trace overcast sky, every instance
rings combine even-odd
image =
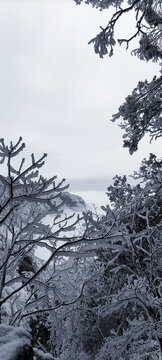
[[[57,174],[59,178],[65,177],[70,184],[70,192],[81,194],[88,202],[106,203],[106,197],[104,193],[112,178],[116,174],[129,174],[137,169],[143,157],[147,157],[150,151],[160,156],[160,141],[149,146],[149,139],[144,139],[139,146],[139,151],[132,156],[129,155],[128,150],[122,148],[122,131],[117,125],[110,122],[111,115],[117,111],[118,107],[137,84],[138,80],[151,79],[155,73],[158,74],[158,65],[154,63],[145,63],[132,56],[122,48],[116,50],[113,58],[100,59],[94,52],[92,46],[88,45],[88,41],[97,34],[100,25],[104,26],[107,21],[107,12],[100,12],[86,5],[76,6],[73,0],[18,0],[0,0],[0,137],[4,137],[7,141],[16,140],[21,135],[26,143],[28,153],[33,152],[40,157],[45,151],[48,155],[44,172],[47,177]],[[131,31],[132,19],[128,20],[124,19],[118,31],[122,32],[122,36]]]

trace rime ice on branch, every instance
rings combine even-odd
[[[74,219],[72,215],[68,216],[62,214],[63,204],[60,195],[69,186],[63,184],[65,179],[56,184],[56,176],[46,179],[39,174],[39,169],[44,165],[44,161],[47,155],[45,154],[40,158],[37,161],[32,153],[31,158],[31,165],[25,168],[25,160],[23,157],[19,166],[14,164],[14,160],[24,149],[25,145],[20,137],[18,142],[14,146],[12,141],[9,146],[5,145],[4,139],[0,139],[0,151],[1,165],[6,163],[7,175],[0,175],[0,296],[1,318],[2,322],[4,317],[11,324],[18,324],[25,315],[26,317],[31,310],[51,307],[49,296],[51,291],[56,292],[52,286],[53,280],[51,271],[44,272],[55,257],[62,256],[59,252],[61,239],[63,242],[61,249],[65,247],[65,243],[71,244],[72,239],[67,239],[64,234],[73,231],[78,220]],[[39,247],[49,249],[49,260],[35,263],[34,256],[35,249]],[[53,216],[53,225],[46,225],[42,220],[49,214]]]
[[[102,58],[107,54],[111,57],[114,53],[114,49],[117,43],[121,44],[126,44],[126,49],[128,49],[130,44],[135,39],[139,41],[139,47],[131,52],[132,55],[136,55],[142,60],[147,61],[151,60],[157,62],[162,59],[162,6],[160,0],[126,0],[128,1],[120,0],[73,0],[78,4],[84,2],[93,6],[101,10],[107,11],[110,6],[114,7],[115,11],[110,20],[105,28],[101,27],[101,32],[89,42],[89,44],[93,43],[95,52]],[[151,82],[146,81],[140,81],[137,86],[129,96],[125,100],[124,104],[120,106],[117,114],[113,115],[113,121],[122,118],[122,123],[119,125],[124,131],[123,139],[124,138],[123,146],[128,148],[131,155],[138,149],[138,145],[141,139],[146,133],[150,134],[151,140],[159,138],[162,134],[161,103],[161,93],[162,81],[161,77],[154,77]],[[116,31],[116,25],[119,24],[120,20],[123,16],[127,17],[129,13],[135,20],[135,28],[132,28],[132,34],[127,38],[122,38],[122,27],[120,30],[121,34],[120,38],[117,38]]]

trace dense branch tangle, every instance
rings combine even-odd
[[[24,170],[25,159],[23,158],[18,169],[14,164],[14,160],[24,148],[21,136],[15,146],[10,142],[10,146],[6,146],[3,139],[0,139],[0,152],[1,164],[7,162],[7,173],[0,176],[0,280],[0,296],[1,316],[8,311],[9,302],[13,313],[18,313],[20,318],[22,311],[25,311],[25,305],[21,308],[21,290],[25,289],[27,298],[36,299],[37,294],[43,289],[42,293],[46,293],[48,287],[48,282],[51,276],[52,266],[48,274],[48,270],[45,277],[44,272],[54,257],[61,240],[63,244],[68,240],[71,246],[70,238],[65,238],[64,233],[74,231],[76,225],[79,219],[74,219],[73,215],[62,215],[62,210],[63,204],[60,195],[63,190],[67,189],[68,185],[63,185],[65,178],[57,184],[55,183],[56,175],[48,180],[39,175],[38,171],[44,164],[45,154],[36,161],[32,153],[32,164]],[[46,262],[37,260],[37,263],[31,265],[34,253],[38,247],[49,249],[49,258]],[[53,215],[53,221],[52,225],[46,225],[42,220],[49,215]],[[20,274],[20,265],[23,260],[24,272]],[[28,259],[26,263],[25,259]]]
[[[61,336],[56,326],[64,317],[64,324],[74,312],[91,331],[91,322],[97,317],[96,325],[102,335],[102,342],[103,348],[107,344],[111,356],[117,349],[116,359],[124,351],[128,354],[125,344],[130,346],[130,339],[134,339],[133,345],[138,345],[143,337],[157,338],[155,352],[159,352],[157,341],[160,341],[160,312],[161,292],[160,288],[161,274],[158,262],[161,253],[160,238],[161,219],[160,214],[160,194],[161,178],[159,170],[160,164],[154,155],[150,155],[150,159],[143,161],[139,173],[135,174],[138,179],[142,179],[146,184],[144,188],[140,186],[132,187],[127,183],[126,177],[114,179],[114,186],[108,187],[108,194],[111,202],[115,205],[113,211],[108,207],[103,207],[104,215],[100,217],[90,212],[84,214],[82,231],[65,236],[65,231],[74,231],[78,221],[71,216],[62,216],[61,211],[62,202],[59,197],[60,192],[65,188],[61,183],[55,185],[55,177],[48,180],[38,176],[37,171],[44,160],[44,156],[36,162],[32,154],[32,165],[23,171],[24,160],[17,171],[13,165],[13,158],[18,155],[22,148],[21,137],[15,148],[11,142],[10,147],[6,147],[2,139],[0,143],[2,161],[7,160],[7,175],[0,177],[1,210],[0,215],[0,240],[1,254],[0,258],[1,292],[0,300],[2,321],[4,319],[14,326],[23,324],[30,317],[45,316],[52,320],[56,317],[56,323],[52,323],[53,329]],[[34,256],[36,246],[47,248],[50,252],[47,261],[42,261]],[[150,88],[142,87],[142,92],[137,91],[138,101],[151,93]],[[54,218],[52,225],[46,225],[43,221],[44,217],[52,213]],[[113,323],[108,328],[109,334],[105,333],[101,325],[103,319],[107,325],[113,316]],[[149,324],[149,331],[147,336],[141,324]],[[153,90],[157,91],[158,85],[155,79]],[[110,335],[110,330],[115,332],[113,339]],[[140,334],[135,334],[136,329],[141,329]],[[53,343],[55,344],[55,336],[51,334]],[[116,317],[120,317],[120,327]],[[134,318],[132,323],[132,313]],[[135,339],[136,335],[140,338]]]
[[[1,164],[7,162],[7,174],[0,176],[0,248],[1,252],[0,259],[0,304],[2,321],[7,316],[8,322],[15,325],[20,324],[21,320],[33,314],[49,312],[64,306],[71,306],[81,298],[84,288],[95,275],[89,268],[88,264],[94,261],[95,252],[100,240],[106,241],[111,237],[114,230],[115,219],[113,217],[113,223],[103,236],[100,232],[96,235],[92,228],[88,226],[89,222],[89,218],[85,216],[83,229],[81,233],[76,231],[76,226],[82,218],[74,218],[73,215],[62,215],[61,208],[63,204],[60,198],[61,192],[68,187],[63,185],[64,180],[57,184],[55,183],[56,175],[48,180],[39,175],[38,171],[43,165],[46,154],[36,161],[32,153],[32,164],[24,170],[25,160],[22,158],[18,171],[13,161],[24,148],[21,137],[16,145],[6,146],[3,139],[0,140],[0,150]],[[49,256],[47,260],[42,261],[34,256],[36,248],[47,248],[49,251]],[[43,220],[49,215],[53,215],[53,221],[52,225],[46,225]],[[113,244],[107,244],[108,248],[113,249]],[[69,269],[64,276],[67,262]],[[68,231],[68,237],[64,236]],[[91,244],[95,245],[94,249]]]

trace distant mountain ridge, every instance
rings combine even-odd
[[[86,204],[82,197],[81,197],[77,195],[72,194],[69,192],[62,192],[60,196],[61,201],[63,201],[63,206],[67,207],[68,209],[74,211],[81,212],[86,210]]]

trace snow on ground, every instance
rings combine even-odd
[[[18,355],[18,354],[24,347],[25,346],[30,348],[31,346],[31,341],[32,339],[29,333],[24,329],[20,327],[19,328],[15,328],[11,326],[7,325],[0,325],[0,359],[3,360],[15,360]]]
[[[29,359],[38,360],[54,360],[53,356],[52,355],[48,353],[44,353],[44,352],[36,348],[32,348],[31,344],[32,342],[32,338],[30,334],[23,328],[19,327],[15,327],[1,324],[0,327],[0,360],[11,360],[22,359],[31,360]],[[34,351],[34,359],[33,356],[33,349]]]

